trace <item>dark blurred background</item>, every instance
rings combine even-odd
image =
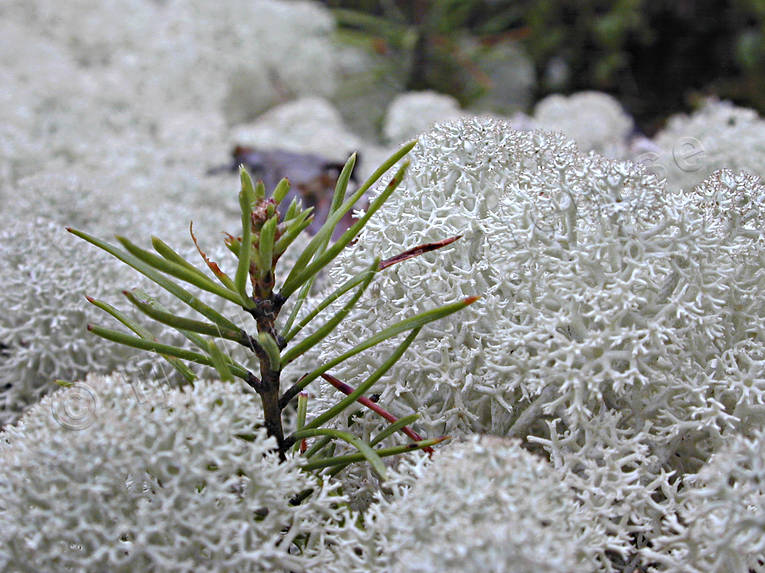
[[[691,109],[701,98],[713,95],[765,113],[765,0],[675,0],[671,2],[636,0],[603,1],[597,0],[324,0],[324,4],[335,10],[341,41],[368,49],[379,60],[378,79],[386,79],[408,90],[430,89],[456,97],[463,106],[500,112],[525,111],[547,94],[594,90],[607,92],[619,99],[643,132],[652,135],[670,114]]]

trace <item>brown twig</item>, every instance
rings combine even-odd
[[[431,251],[439,249],[452,243],[461,238],[463,235],[458,235],[453,237],[430,243],[424,244],[418,246],[398,254],[379,263],[379,270],[383,270],[395,264],[418,256]]]
[[[216,262],[210,260],[206,253],[202,250],[195,235],[193,231],[193,220],[189,226],[189,230],[191,237],[198,252],[210,270],[219,278],[226,277],[226,275],[220,268]]]
[[[356,399],[360,403],[376,413],[391,423],[395,423],[398,419],[393,415],[377,404],[372,401],[368,398],[362,396]],[[344,394],[349,395],[355,391],[351,386],[341,381],[330,374],[325,373],[320,376],[327,381]],[[422,441],[423,439],[420,435],[407,426],[400,429],[403,432],[414,441]],[[431,455],[434,451],[430,446],[422,449]]]

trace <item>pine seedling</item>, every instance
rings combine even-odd
[[[379,273],[393,265],[453,243],[459,236],[415,247],[385,260],[371,260],[366,268],[332,291],[298,322],[299,313],[315,279],[356,236],[401,182],[409,163],[405,162],[360,218],[332,242],[335,228],[366,191],[414,147],[413,141],[392,154],[356,191],[345,197],[356,160],[355,154],[348,159],[337,181],[327,221],[308,242],[292,267],[284,269],[277,265],[287,249],[313,221],[313,212],[294,200],[286,211],[278,208],[289,192],[289,182],[284,178],[268,197],[262,182],[254,183],[244,166],[240,168],[241,234],[226,236],[225,244],[237,260],[235,274],[228,275],[202,251],[191,228],[192,239],[212,278],[155,236],[151,240],[154,252],[139,247],[126,238],[118,236],[119,247],[73,228],[67,230],[121,260],[186,304],[199,315],[196,319],[176,315],[143,291],[125,291],[126,300],[151,319],[179,331],[194,349],[165,344],[153,338],[150,332],[110,305],[93,299],[87,299],[126,326],[132,333],[89,324],[91,332],[108,340],[159,354],[181,373],[186,383],[195,384],[195,377],[184,361],[214,367],[222,380],[240,379],[261,397],[264,416],[262,424],[276,442],[283,460],[291,449],[305,458],[305,470],[332,468],[334,474],[352,462],[367,460],[381,476],[385,476],[381,457],[418,449],[430,449],[445,438],[423,439],[407,426],[416,420],[416,414],[398,420],[364,395],[385,375],[409,347],[423,326],[471,305],[478,297],[471,297],[412,316],[383,329],[342,354],[328,360],[282,390],[282,372],[287,365],[312,349],[344,320]],[[344,361],[388,339],[405,334],[404,339],[376,371],[353,387],[334,378],[329,371]],[[330,423],[357,401],[389,421],[390,425],[368,442],[349,432],[330,427]],[[331,407],[307,420],[307,395],[304,391],[318,378],[327,381],[347,395]],[[255,329],[240,326],[204,302],[180,283],[206,291],[244,309],[254,320]],[[243,346],[252,352],[254,367],[234,361],[227,348],[231,343]],[[375,448],[379,443],[398,430],[413,440],[409,444]],[[296,431],[285,434],[285,409],[297,409]],[[334,443],[343,441],[354,451],[334,456]],[[288,300],[294,301],[286,320],[279,316]],[[349,299],[336,311],[331,304],[343,298]],[[277,291],[277,272],[286,276]]]

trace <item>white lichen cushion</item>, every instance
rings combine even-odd
[[[749,437],[737,436],[704,467],[687,486],[679,514],[668,515],[665,521],[666,534],[655,539],[653,547],[645,550],[647,561],[658,564],[655,570],[676,573],[705,573],[711,571],[722,571],[734,573],[762,572],[765,568],[765,432],[759,429]]]
[[[241,385],[199,381],[193,389],[177,390],[157,386],[129,385],[118,377],[91,376],[84,382],[46,397],[13,426],[0,435],[0,570],[174,571],[293,571],[320,570],[325,564],[322,547],[339,511],[331,488],[299,470],[294,460],[281,463],[274,451],[275,444],[256,423],[263,417],[257,396],[244,392]],[[310,488],[314,493],[299,505],[291,505],[291,498]],[[77,426],[68,422],[66,414],[78,420]]]
[[[55,379],[75,380],[90,372],[107,373],[119,368],[134,372],[150,372],[156,357],[121,346],[100,342],[85,328],[96,310],[87,303],[86,296],[113,301],[119,290],[136,285],[137,275],[129,268],[92,249],[66,232],[63,227],[43,219],[13,222],[0,231],[0,273],[5,280],[0,292],[0,345],[0,426],[15,420],[25,409],[56,387]]]
[[[667,179],[667,187],[672,190],[689,190],[717,170],[726,168],[738,172],[743,171],[765,178],[765,122],[754,110],[735,106],[731,102],[709,99],[693,114],[678,114],[669,118],[666,127],[653,139],[660,149],[656,170]]]
[[[723,441],[724,434],[761,421],[762,369],[765,278],[762,268],[762,187],[750,180],[723,185],[711,180],[727,218],[711,225],[705,190],[697,199],[667,193],[661,182],[638,165],[581,153],[570,139],[546,132],[518,132],[500,120],[473,118],[439,125],[421,137],[411,155],[412,167],[398,190],[369,223],[353,248],[340,255],[331,276],[338,285],[377,256],[388,257],[416,245],[461,234],[463,238],[444,249],[389,268],[371,287],[347,321],[351,327],[330,334],[321,345],[319,356],[336,356],[394,322],[446,302],[477,294],[483,297],[464,311],[425,327],[405,355],[374,388],[382,404],[399,416],[418,410],[422,432],[430,436],[482,432],[524,438],[532,448],[541,446],[591,506],[610,515],[615,531],[651,532],[665,511],[656,500],[672,505],[674,473],[695,472]],[[392,340],[339,366],[331,373],[354,387],[381,365],[397,342]],[[339,399],[333,388],[317,385],[312,407],[323,408]],[[294,377],[317,366],[308,357],[294,367]],[[378,420],[367,414],[353,421],[374,428]],[[740,199],[724,199],[729,191]],[[732,225],[740,231],[720,232]]]
[[[576,502],[574,492],[562,482],[560,475],[544,460],[522,449],[517,441],[485,436],[472,436],[462,442],[444,447],[435,454],[431,463],[405,464],[404,476],[394,476],[402,483],[391,500],[383,499],[364,515],[364,529],[348,529],[344,533],[333,571],[376,572],[384,571],[430,573],[475,571],[501,573],[566,572],[603,570],[606,550],[619,551],[623,548],[616,539],[609,539],[595,517]]]
[[[536,104],[533,118],[536,123],[537,128],[562,132],[567,136],[575,140],[582,151],[595,151],[607,157],[618,159],[626,157],[628,139],[634,127],[632,118],[626,113],[617,99],[605,93],[590,91],[584,91],[567,96],[556,94],[549,95]]]

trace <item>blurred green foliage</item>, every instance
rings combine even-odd
[[[324,3],[333,8],[340,26],[342,39],[355,45],[365,44],[379,55],[386,55],[391,63],[389,72],[397,77],[389,79],[407,90],[431,89],[452,95],[466,105],[483,95],[491,87],[489,79],[478,63],[488,48],[505,36],[512,37],[518,33],[513,24],[523,15],[520,10],[503,2],[494,3],[482,1],[446,0],[433,1],[425,0],[402,1],[398,0],[363,0],[359,1],[329,0]]]
[[[406,76],[396,78],[406,89],[432,89],[455,96],[467,106],[492,89],[481,58],[497,43],[510,41],[519,44],[531,60],[537,75],[534,100],[553,92],[572,92],[590,88],[608,92],[618,97],[646,130],[651,132],[669,114],[690,107],[702,95],[716,95],[765,112],[765,0],[675,0],[671,2],[638,0],[325,0],[325,4],[335,9],[343,36],[389,57]]]

